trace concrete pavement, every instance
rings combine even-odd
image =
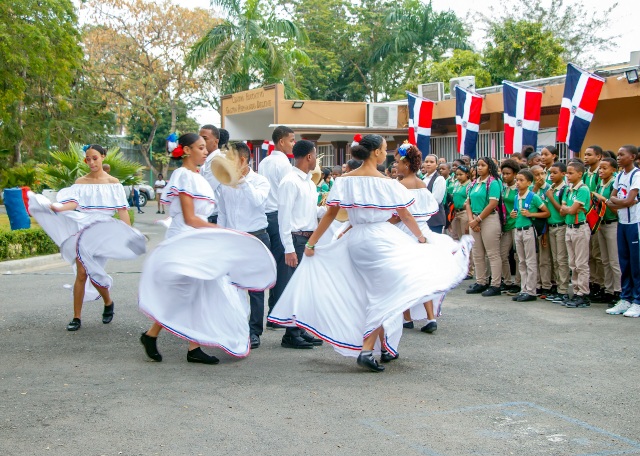
[[[507,298],[470,297],[463,292],[469,281],[448,295],[438,331],[433,336],[406,329],[400,348],[400,359],[389,364],[383,374],[366,373],[357,367],[354,359],[341,357],[328,346],[299,351],[280,348],[281,331],[265,331],[261,347],[241,361],[209,349],[223,361],[214,367],[186,363],[187,343],[164,332],[157,343],[164,358],[163,363],[148,362],[138,339],[150,321],[136,309],[137,285],[144,258],[130,262],[111,262],[107,268],[114,277],[115,318],[109,326],[101,323],[102,302],[85,303],[82,330],[72,334],[64,329],[72,315],[69,291],[62,286],[74,282],[68,266],[0,276],[0,455],[236,455],[264,454],[355,455],[585,455],[640,454],[639,342],[640,319],[604,315],[604,304],[585,309],[568,309],[543,301],[516,304]],[[135,225],[150,237],[150,250],[162,239],[164,229],[152,222],[158,217],[148,206]]]

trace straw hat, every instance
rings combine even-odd
[[[311,179],[317,187],[319,185],[322,179],[323,174],[321,166],[321,161],[323,157],[324,156],[319,156],[318,158],[317,156],[316,167],[311,172]]]
[[[232,145],[227,145],[221,150],[222,154],[214,156],[210,164],[211,172],[220,183],[227,186],[236,187],[242,177],[240,165],[240,159],[237,151]]]

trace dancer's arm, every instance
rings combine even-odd
[[[194,207],[193,198],[185,193],[180,193],[179,196],[184,220],[186,224],[194,228],[217,228],[218,225],[210,223],[196,216]]]
[[[118,208],[117,211],[119,219],[131,227],[131,223],[129,215],[128,210],[127,208]]]
[[[313,256],[314,252],[313,248],[332,223],[335,219],[337,215],[340,208],[339,206],[329,206],[325,214],[319,223],[317,228],[308,240],[307,245],[311,246],[312,248],[306,247],[304,252],[306,256]]]
[[[420,243],[426,243],[426,239],[419,228],[413,216],[407,208],[397,208],[398,215],[405,225],[416,237]]]
[[[75,210],[78,206],[78,203],[72,201],[63,204],[61,203],[53,203],[50,207],[51,210],[56,213],[66,211],[71,211]]]

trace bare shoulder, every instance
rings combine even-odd
[[[109,175],[108,178],[108,183],[112,184],[116,184],[120,183],[120,180],[115,177]]]
[[[83,176],[76,179],[75,184],[85,184],[90,183],[89,178],[88,180],[87,176]]]

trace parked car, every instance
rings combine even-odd
[[[145,183],[141,183],[139,186],[139,201],[140,207],[144,207],[148,201],[153,201],[155,198],[155,191],[153,187]],[[132,201],[131,200],[131,186],[125,186],[125,190],[128,200]]]

